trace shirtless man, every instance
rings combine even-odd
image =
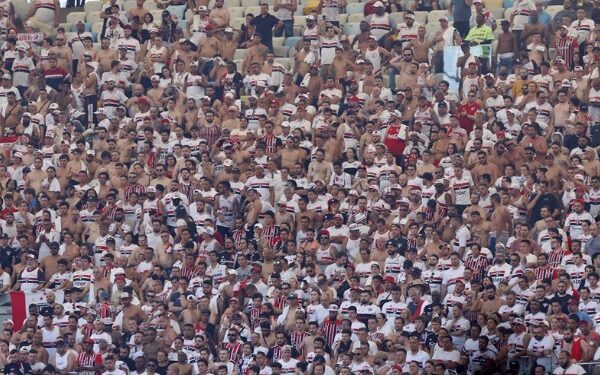
[[[110,48],[110,39],[106,37],[101,39],[101,48],[97,51],[96,56],[96,60],[99,64],[99,65],[103,72],[110,71],[112,61],[119,59],[118,58],[118,52],[115,50]]]
[[[150,77],[151,83],[151,88],[147,91],[147,95],[151,102],[153,104],[157,106],[162,106],[162,101],[164,92],[164,88],[160,87],[159,88],[160,78],[158,75],[153,75]]]
[[[220,49],[219,51],[220,44],[219,40],[213,35],[205,37],[199,42],[198,49],[198,54],[201,60],[205,60],[213,58],[217,55],[220,55]]]
[[[296,74],[300,77],[304,77],[310,72],[310,67],[313,63],[317,63],[316,57],[310,47],[310,39],[305,39],[300,43],[301,47],[300,50],[295,53],[294,58],[294,66],[292,74],[295,76]]]
[[[145,7],[144,9],[144,4],[145,0],[136,0],[136,7],[133,8],[129,10],[129,13],[130,19],[137,19],[137,23],[142,24],[144,19],[145,14],[149,12],[148,11]]]
[[[230,27],[226,27],[223,32],[224,33],[220,40],[221,44],[220,45],[221,56],[223,59],[232,61],[234,58],[235,52],[239,45],[239,41],[240,37],[238,32],[236,32]]]
[[[346,80],[348,71],[352,71],[354,68],[354,64],[344,56],[342,48],[336,48],[335,52],[335,56],[331,65],[329,69],[329,75],[333,76],[336,82],[342,82]]]
[[[566,80],[570,81],[573,77],[573,73],[568,70],[567,69],[565,62],[562,58],[557,57],[555,60],[555,65],[556,71],[553,75],[552,73],[553,82],[556,86],[556,83],[562,83],[562,81],[566,79]]]
[[[249,43],[250,45],[246,50],[245,58],[242,64],[242,68],[241,73],[245,75],[249,74],[249,69],[253,63],[257,63],[261,66],[263,66],[269,48],[261,43],[260,35],[256,34]]]
[[[209,20],[212,25],[216,26],[216,29],[210,30],[213,32],[220,31],[219,29],[225,28],[225,27],[229,26],[230,18],[230,14],[228,10],[223,7],[224,3],[224,0],[215,0],[214,7],[211,11],[209,15]]]
[[[197,53],[192,50],[192,42],[188,39],[184,39],[186,40],[181,41],[176,49],[173,47],[171,57],[172,55],[172,71],[176,71],[175,65],[179,60],[183,61],[186,67],[190,66],[191,62],[197,59]]]
[[[530,22],[526,23],[524,27],[523,31],[521,35],[521,39],[527,43],[531,42],[531,37],[535,34],[539,34],[542,38],[541,42],[546,46],[549,42],[547,35],[550,36],[550,31],[545,23],[539,22],[539,14],[537,10],[532,10],[530,13]]]
[[[41,191],[42,185],[43,180],[47,177],[46,171],[42,169],[43,161],[42,157],[35,157],[33,164],[33,168],[27,175],[25,179],[25,186],[33,188],[37,191]]]
[[[326,185],[330,180],[333,172],[333,168],[332,163],[324,160],[325,152],[323,149],[318,149],[315,153],[315,159],[309,164],[307,176],[312,183],[318,180],[324,181]]]
[[[412,40],[408,43],[408,47],[413,49],[414,53],[414,59],[420,63],[425,62],[429,63],[429,49],[432,48],[432,41],[425,39],[426,31],[425,26],[419,26],[417,33],[417,38]]]
[[[417,62],[412,62],[406,66],[396,78],[396,83],[397,87],[401,90],[406,89],[417,87],[417,82],[418,74],[417,76],[418,66]]]
[[[19,125],[22,115],[24,111],[23,107],[18,103],[16,99],[16,95],[14,91],[7,91],[6,95],[7,99],[7,103],[2,114],[0,125],[0,130],[3,135],[6,128],[14,129]]]
[[[49,50],[50,53],[54,53],[55,57],[57,58],[58,66],[64,68],[67,72],[71,72],[72,64],[72,50],[68,46],[66,42],[66,35],[63,33],[56,35],[55,41],[55,45]]]
[[[355,36],[350,46],[351,48],[355,48],[355,44],[358,43],[358,50],[363,50],[367,48],[369,43],[370,35],[371,37],[369,22],[362,20],[359,25],[361,33],[356,35]]]
[[[285,167],[291,170],[295,164],[301,162],[306,155],[304,151],[298,147],[292,138],[288,137],[285,142],[285,147],[278,151],[278,152],[274,158],[279,159],[281,167],[283,168]]]
[[[367,61],[360,59],[355,62],[358,64],[358,71],[355,71],[355,75],[354,78],[357,82],[362,80],[363,84],[362,91],[367,94],[370,95],[372,91],[375,86],[375,80],[374,69],[373,65],[371,61]]]
[[[490,235],[494,235],[496,237],[497,243],[501,243],[505,245],[513,227],[512,222],[512,215],[508,209],[501,204],[501,199],[498,194],[494,194],[489,198],[493,208],[490,218]]]
[[[72,151],[73,156],[67,164],[67,175],[69,179],[77,181],[79,180],[79,172],[85,169],[85,164],[81,158],[81,151],[77,148]]]
[[[298,96],[300,92],[299,88],[293,81],[293,75],[290,73],[285,73],[282,84],[281,92],[283,92],[285,96],[284,98],[286,102],[290,103],[294,103],[295,100]]]
[[[169,368],[169,373],[173,373],[179,375],[192,375],[193,371],[192,365],[188,363],[188,359],[186,354],[182,351],[179,351],[177,355],[177,362],[170,365]]]

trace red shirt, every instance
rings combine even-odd
[[[375,2],[374,1],[370,1],[365,4],[363,12],[365,17],[366,17],[375,13],[375,9],[374,6]]]
[[[388,151],[398,157],[403,155],[404,150],[406,146],[406,141],[398,138],[398,134],[401,128],[394,126],[390,126],[387,131],[386,138],[384,143],[388,149]]]
[[[469,115],[474,116],[477,111],[482,107],[476,102],[472,103],[464,103],[459,106],[459,112],[464,112]],[[461,116],[459,122],[461,127],[469,133],[473,130],[474,125],[475,121],[468,118],[464,116]]]

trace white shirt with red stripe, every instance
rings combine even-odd
[[[118,90],[114,89],[112,90],[107,90],[102,92],[101,97],[102,102],[104,110],[108,118],[115,114],[117,107],[125,103],[128,99],[126,95]]]
[[[460,179],[455,177],[452,178],[450,182],[450,189],[454,191],[456,199],[455,203],[458,205],[471,205],[470,194],[470,189],[472,185],[473,187],[473,182],[471,178],[464,175]]]
[[[565,221],[565,227],[569,228],[569,234],[572,239],[580,239],[583,235],[582,225],[583,221],[587,220],[593,223],[595,222],[594,218],[588,212],[584,211],[580,213],[573,212],[568,215]]]
[[[513,5],[513,12],[514,16],[513,21],[513,29],[518,31],[524,29],[524,25],[529,22],[530,12],[536,9],[533,0],[517,0]]]
[[[457,281],[464,281],[464,268],[465,267],[461,266],[457,269],[451,268],[443,272],[442,285],[446,285],[446,290],[447,294],[452,294],[454,291],[455,285]]]

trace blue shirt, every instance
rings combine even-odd
[[[544,24],[548,27],[551,32],[552,28],[552,19],[550,15],[545,11],[543,10],[542,12],[538,14],[538,18],[540,23]]]
[[[467,5],[466,0],[453,0],[453,12],[454,22],[469,22],[471,15],[471,7]]]

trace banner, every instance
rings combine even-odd
[[[16,291],[10,293],[11,301],[11,310],[14,329],[16,331],[22,328],[23,324],[29,315],[29,305],[34,304],[38,305],[38,307],[42,307],[47,304],[46,292],[30,292]],[[64,291],[57,291],[53,292],[55,296],[55,303],[62,303],[64,299]]]
[[[44,34],[42,33],[18,33],[17,36],[17,40],[29,43],[37,43],[41,42],[44,38]]]
[[[444,54],[443,58],[444,64],[443,68],[444,78],[449,84],[451,90],[458,91],[460,83],[460,68],[457,67],[458,58],[464,55],[460,46],[444,47]],[[477,57],[481,60],[488,60],[488,70],[492,65],[492,52],[491,45],[475,45],[470,47],[470,51],[472,55]]]

